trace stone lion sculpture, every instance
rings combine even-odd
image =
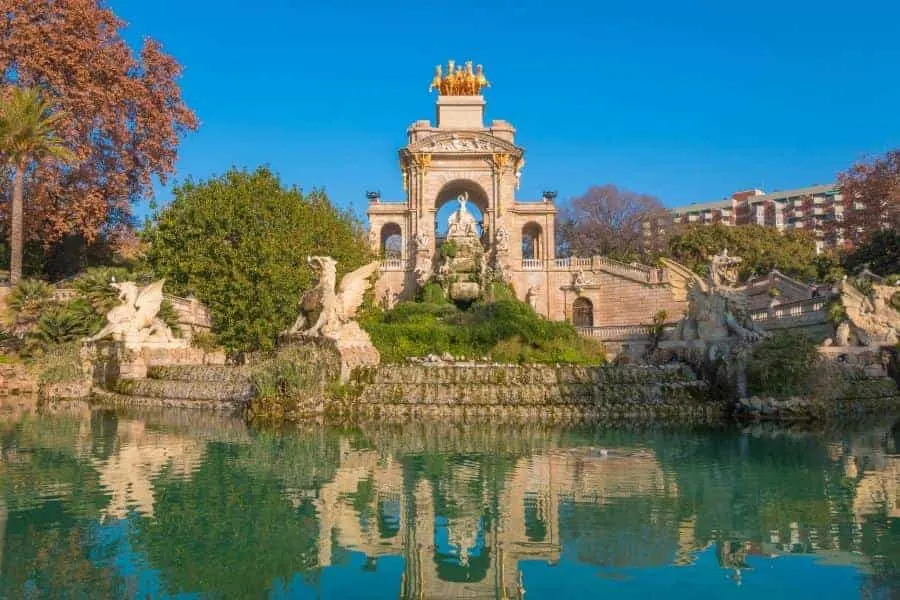
[[[873,282],[871,294],[867,295],[862,292],[850,281],[846,279],[841,283],[841,300],[847,317],[837,326],[834,344],[838,346],[885,346],[894,345],[900,342],[900,313],[891,305],[891,299],[898,290],[891,286]]]
[[[712,341],[735,337],[743,342],[752,343],[768,336],[750,317],[746,294],[732,287],[737,278],[736,267],[742,260],[738,257],[728,256],[726,251],[713,257],[710,264],[710,280],[704,280],[683,265],[667,259],[662,259],[669,272],[669,278],[675,300],[688,300],[688,311],[675,330],[675,339]]]
[[[97,334],[86,339],[85,342],[95,342],[106,339],[130,342],[171,342],[176,339],[170,328],[157,317],[163,300],[163,287],[166,280],[162,279],[139,289],[135,282],[110,283],[119,293],[120,304],[109,311],[106,316],[107,323]]]

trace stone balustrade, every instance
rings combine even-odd
[[[408,266],[408,262],[406,259],[398,258],[393,258],[389,259],[382,260],[381,269],[383,271],[406,271]]]
[[[650,325],[622,325],[617,326],[579,327],[578,331],[581,335],[597,339],[601,341],[619,341],[648,339],[651,335],[654,327]],[[664,325],[664,332],[668,332],[674,329],[677,324],[671,323]]]
[[[664,269],[652,267],[635,263],[629,264],[599,256],[589,258],[579,257],[570,257],[545,260],[537,259],[522,259],[522,271],[540,271],[544,270],[559,271],[603,271],[622,276],[645,283],[658,284],[667,282],[667,277]]]
[[[829,297],[816,297],[772,306],[751,312],[752,320],[765,326],[766,322],[787,319],[800,322],[823,321],[827,320],[826,307],[829,301]]]

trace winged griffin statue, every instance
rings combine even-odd
[[[294,324],[285,334],[289,336],[338,338],[349,323],[355,325],[353,320],[363,300],[364,295],[370,284],[370,279],[380,264],[376,261],[362,267],[344,276],[336,292],[335,289],[337,281],[336,261],[330,257],[312,256],[306,260],[318,274],[318,283],[314,288],[303,295],[300,302],[301,311]]]
[[[745,342],[756,342],[767,335],[750,317],[746,295],[734,287],[737,280],[737,266],[741,261],[740,257],[729,256],[726,250],[711,258],[709,280],[704,280],[682,264],[666,259],[661,259],[668,270],[674,298],[680,301],[688,300],[688,312],[679,323],[675,333],[677,339],[713,341],[736,337]]]
[[[157,317],[163,300],[163,285],[166,280],[162,279],[140,288],[133,282],[110,283],[119,293],[120,304],[111,309],[106,316],[107,324],[95,335],[84,340],[91,343],[106,339],[130,342],[170,342],[177,340],[169,327]]]

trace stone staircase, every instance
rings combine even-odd
[[[107,406],[126,407],[142,406],[191,408],[233,412],[242,411],[248,404],[253,392],[249,376],[245,368],[220,365],[149,366],[145,379],[122,379],[116,382],[111,390],[97,393],[97,401]]]

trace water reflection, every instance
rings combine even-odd
[[[224,597],[391,597],[420,598],[632,595],[723,596],[740,589],[750,597],[889,597],[900,593],[900,496],[900,457],[890,424],[870,424],[842,430],[813,432],[772,429],[639,430],[427,423],[336,428],[314,425],[285,432],[248,430],[242,422],[192,413],[119,413],[83,408],[51,416],[25,410],[0,412],[0,597],[154,597],[184,593]]]

